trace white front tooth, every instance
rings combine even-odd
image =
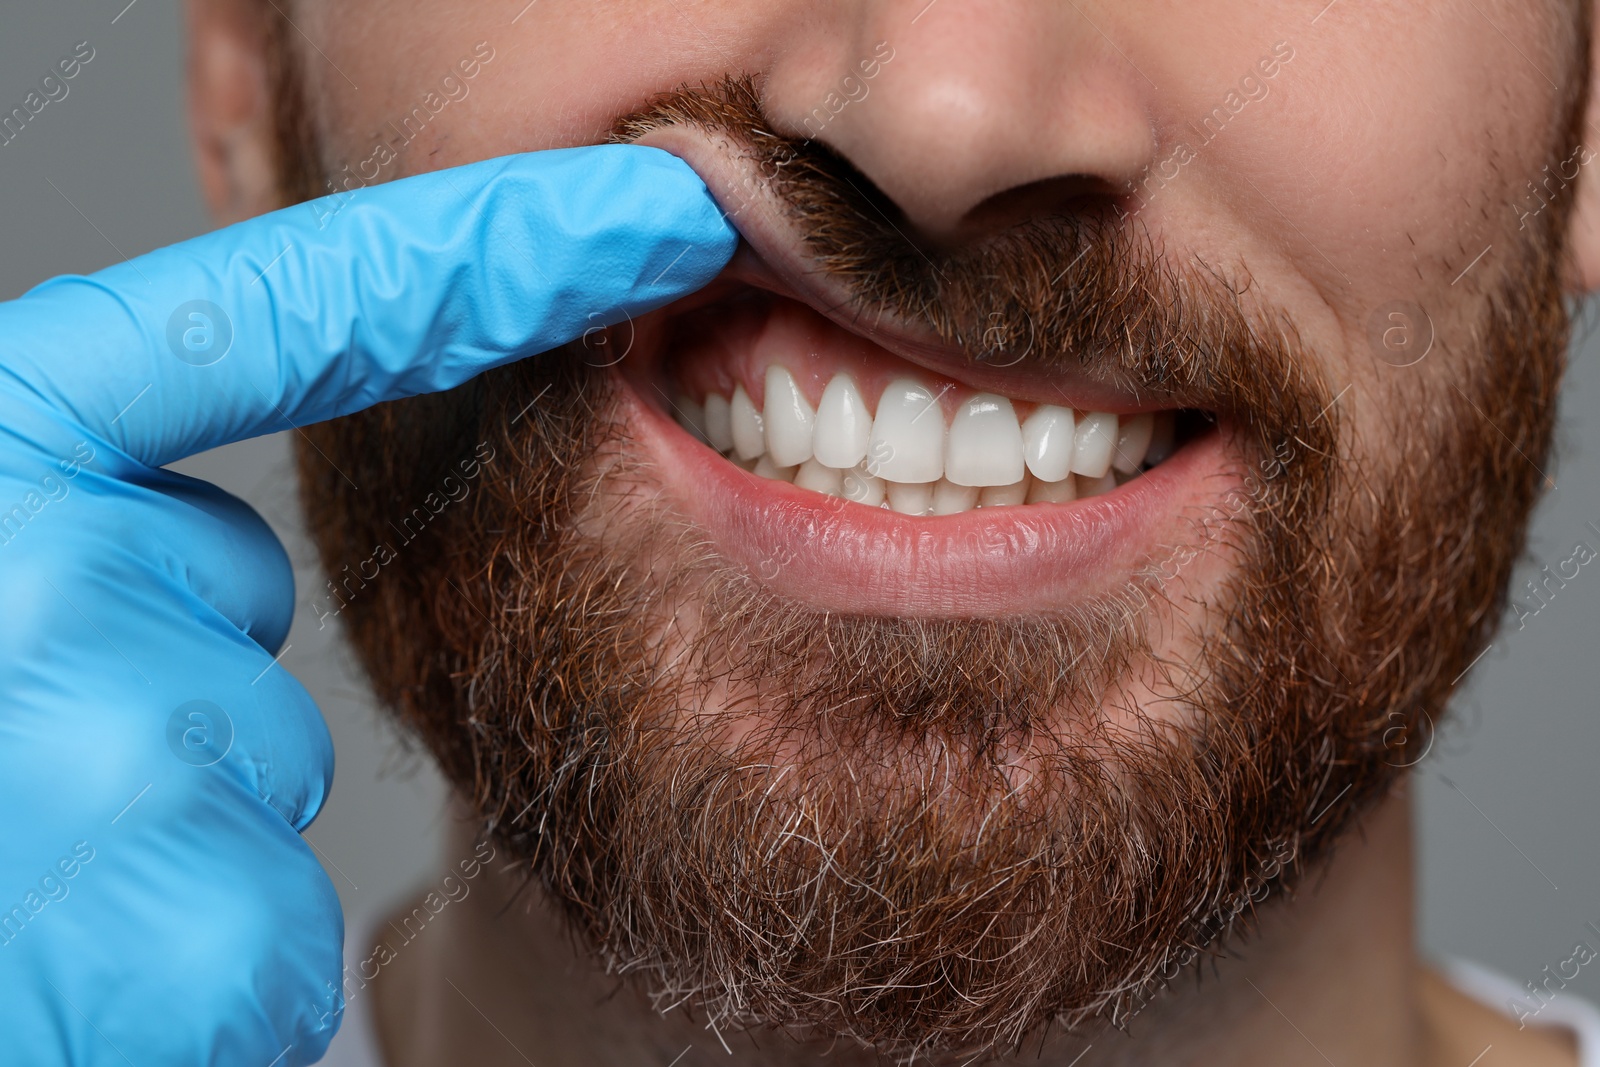
[[[1022,426],[1026,464],[1030,472],[1040,480],[1053,483],[1066,479],[1070,474],[1075,445],[1075,416],[1071,409],[1043,403],[1034,409]]]
[[[936,396],[927,388],[911,379],[896,379],[885,388],[879,401],[871,432],[866,463],[867,469],[879,478],[908,483],[936,482],[942,476],[945,430],[943,414]]]
[[[796,466],[812,456],[812,443],[815,413],[801,392],[792,374],[783,366],[771,365],[766,371],[763,420],[768,452],[777,464],[784,466]]]
[[[1112,473],[1107,473],[1099,477],[1092,477],[1080,475],[1075,478],[1078,498],[1086,498],[1097,496],[1111,491],[1117,487],[1116,476]]]
[[[1077,422],[1071,471],[1095,479],[1104,476],[1109,469],[1117,436],[1117,416],[1109,413],[1093,412],[1083,415]]]
[[[1174,450],[1176,426],[1176,414],[1171,411],[1156,412],[1153,418],[1152,437],[1144,458],[1146,464],[1153,467],[1168,458]]]
[[[1028,504],[1069,502],[1077,498],[1077,493],[1074,478],[1070,475],[1057,481],[1049,482],[1035,480],[1031,482],[1027,497]]]
[[[1025,503],[1027,495],[1027,480],[1023,479],[1011,484],[986,487],[981,490],[977,506],[981,508],[1020,505]]]
[[[960,486],[943,479],[934,485],[930,513],[937,516],[957,514],[973,509],[977,504],[980,493],[979,487]]]
[[[730,404],[728,399],[716,393],[709,393],[706,398],[704,409],[704,427],[707,438],[711,446],[720,452],[726,453],[732,451],[734,447]]]
[[[933,483],[910,484],[894,482],[889,482],[887,486],[887,499],[891,510],[904,514],[919,516],[927,514],[931,507],[933,495]]]
[[[763,454],[755,462],[752,472],[761,477],[783,481],[793,481],[798,468],[794,466],[778,466],[769,454]]]
[[[766,449],[762,415],[756,408],[741,385],[736,385],[730,405],[731,429],[735,454],[741,459],[751,460],[763,454]]]
[[[886,493],[886,485],[884,480],[870,473],[859,466],[843,473],[842,494],[848,500],[871,507],[880,506],[884,501]]]
[[[1143,413],[1127,418],[1119,419],[1119,429],[1112,462],[1113,469],[1126,474],[1136,473],[1144,462],[1152,439],[1154,419],[1152,413]]]
[[[945,451],[944,474],[946,479],[957,484],[982,487],[1010,485],[1022,479],[1025,473],[1023,439],[1013,407],[1007,398],[993,394],[979,393],[964,402],[951,420]]]
[[[802,463],[794,477],[794,484],[798,487],[837,497],[843,495],[843,471],[826,465],[813,458]]]
[[[831,379],[818,403],[813,434],[813,451],[817,459],[832,468],[847,469],[859,463],[866,457],[872,430],[872,416],[853,378],[848,373],[838,373]]]

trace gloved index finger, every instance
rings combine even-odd
[[[614,145],[523,154],[411,177],[271,213],[83,277],[57,278],[0,307],[0,368],[89,431],[149,465],[161,465],[211,447],[352,412],[384,400],[450,388],[491,367],[550,348],[671,301],[708,283],[730,258],[738,239],[698,176],[679,159],[654,148]]]

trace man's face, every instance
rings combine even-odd
[[[324,427],[301,462],[339,611],[386,697],[615,968],[639,974],[664,1004],[696,1000],[721,1024],[767,1023],[858,1038],[895,1055],[1009,1046],[1051,1019],[1124,1018],[1228,929],[1252,895],[1313,861],[1415,758],[1451,687],[1488,641],[1545,460],[1566,323],[1560,302],[1562,238],[1574,181],[1591,158],[1575,118],[1584,71],[1578,11],[1520,0],[1375,3],[721,3],[410,3],[307,6],[284,37],[297,55],[282,167],[292,193],[336,191],[506,153],[633,138],[678,153],[700,172],[748,241],[724,278],[700,295],[464,389]]]

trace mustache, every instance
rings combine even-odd
[[[944,246],[916,239],[902,211],[849,161],[818,140],[777,135],[751,78],[732,76],[714,84],[681,87],[652,99],[645,108],[616,120],[612,140],[629,142],[664,126],[694,126],[735,143],[750,162],[754,182],[780,204],[814,268],[847,292],[860,315],[887,317],[929,334],[974,364],[1037,370],[1071,367],[1081,376],[1131,395],[1243,418],[1261,415],[1260,404],[1320,394],[1317,384],[1303,377],[1306,363],[1288,358],[1298,339],[1287,314],[1247,314],[1240,300],[1250,283],[1232,281],[1213,265],[1177,262],[1162,252],[1138,218],[1120,210],[1110,196],[1084,196],[969,242]],[[1266,388],[1268,367],[1291,374]],[[1307,413],[1296,411],[1277,420],[1280,424]]]

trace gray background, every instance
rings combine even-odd
[[[1466,956],[1498,968],[1521,984],[1568,957],[1576,940],[1600,943],[1582,924],[1600,921],[1600,856],[1594,817],[1600,797],[1600,715],[1596,715],[1600,684],[1600,566],[1590,566],[1519,632],[1513,622],[1484,658],[1417,774],[1421,848],[1419,900],[1423,946],[1435,954]],[[209,228],[194,177],[185,123],[180,9],[175,0],[60,0],[49,4],[9,1],[0,15],[0,113],[9,112],[75,43],[88,38],[97,51],[63,100],[51,103],[11,144],[0,146],[0,299],[12,298],[52,274],[91,271]],[[298,566],[300,607],[283,662],[319,699],[335,740],[339,774],[330,802],[309,833],[342,896],[352,930],[363,929],[413,885],[433,879],[448,810],[438,776],[385,726],[334,627],[320,631],[306,604],[324,584],[298,514],[288,438],[279,435],[197,456],[180,465],[185,472],[209,479],[252,502],[276,528]],[[1565,557],[1579,538],[1600,549],[1586,522],[1600,526],[1600,363],[1593,328],[1581,328],[1565,395],[1556,491],[1540,510],[1521,580]],[[1600,967],[1590,966],[1569,988],[1600,1000]]]

